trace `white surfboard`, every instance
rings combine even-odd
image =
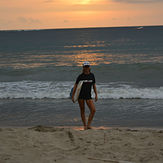
[[[79,81],[79,82],[76,89],[74,97],[74,101],[75,103],[78,99],[80,92],[83,82],[84,81]]]

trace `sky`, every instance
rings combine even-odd
[[[74,28],[97,27],[132,26],[157,25],[163,25],[163,0],[0,0],[0,30],[8,30],[31,29],[43,29],[66,28]]]

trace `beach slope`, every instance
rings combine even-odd
[[[28,128],[27,127],[19,128],[0,128],[0,163],[55,163],[53,162],[62,163],[105,163],[103,162],[112,163],[163,163],[163,130],[159,129],[147,129],[113,128],[96,128],[89,130],[84,131],[77,127],[62,127],[55,127],[37,126]]]

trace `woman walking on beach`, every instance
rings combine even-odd
[[[81,117],[84,127],[84,129],[91,129],[91,123],[92,121],[96,110],[91,96],[91,90],[92,86],[95,93],[95,103],[98,100],[96,87],[94,74],[90,72],[90,63],[86,61],[86,62],[83,63],[83,71],[78,77],[76,80],[76,83],[75,83],[72,95],[72,100],[74,103],[74,97],[77,86],[79,82],[79,81],[83,81],[83,83],[79,96],[78,101],[80,108]],[[88,122],[86,124],[85,111],[85,101],[90,110],[90,113],[88,118]]]

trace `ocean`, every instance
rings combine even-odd
[[[82,125],[80,117],[80,111],[77,103],[74,104],[69,97],[70,91],[74,84],[77,77],[82,71],[82,62],[89,61],[91,65],[91,71],[95,76],[99,100],[95,103],[96,109],[96,113],[92,125],[97,126],[139,127],[163,127],[163,26],[145,26],[143,27],[120,27],[98,28],[68,29],[23,30],[0,31],[0,126],[32,126],[37,125],[60,126],[75,126]],[[86,114],[89,115],[89,110],[86,106]],[[94,97],[93,90],[91,95]]]

